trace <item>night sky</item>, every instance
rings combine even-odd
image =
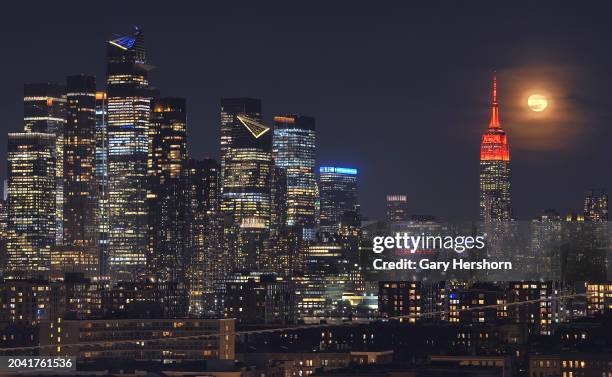
[[[585,188],[612,188],[612,76],[611,4],[592,2],[565,7],[556,2],[534,2],[532,6],[503,8],[498,2],[430,2],[429,6],[400,2],[270,2],[266,1],[198,2],[83,1],[67,2],[5,3],[1,12],[0,109],[3,131],[0,154],[6,157],[6,133],[22,130],[22,99],[24,82],[63,82],[66,75],[78,73],[96,74],[100,90],[105,88],[105,42],[116,33],[130,32],[133,23],[144,30],[150,63],[157,67],[149,79],[162,95],[187,97],[190,152],[193,157],[219,156],[219,103],[221,97],[248,96],[262,98],[265,121],[280,113],[299,113],[317,117],[318,162],[359,168],[362,212],[370,218],[383,217],[385,193],[407,193],[411,214],[431,214],[448,219],[470,219],[478,216],[478,162],[480,137],[488,124],[492,70],[497,70],[502,126],[508,130],[511,145],[513,198],[516,218],[528,220],[544,208],[555,208],[563,213],[580,209]],[[533,93],[546,94],[552,103],[544,113],[536,114],[526,108],[526,96]],[[0,175],[6,177],[6,163],[1,164]]]

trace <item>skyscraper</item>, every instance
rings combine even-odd
[[[342,167],[323,166],[319,168],[320,212],[320,230],[334,234],[339,230],[342,218],[346,212],[358,210],[357,191],[357,169]]]
[[[386,205],[387,209],[386,213],[388,222],[393,223],[408,221],[407,210],[407,196],[402,194],[392,194],[386,196]]]
[[[149,223],[149,235],[147,259],[148,268],[158,281],[165,281],[184,282],[185,272],[188,262],[188,238],[187,217],[189,206],[187,194],[187,168],[188,158],[187,154],[186,103],[184,98],[161,98],[153,101],[149,131],[148,184],[149,190],[147,196]]]
[[[57,162],[55,167],[56,183],[56,223],[55,227],[56,231],[56,243],[61,244],[63,235],[63,203],[64,199],[63,180],[63,164],[64,132],[66,120],[66,89],[63,85],[48,83],[30,83],[24,85],[24,131],[27,133],[33,132],[53,134],[56,140],[55,153]]]
[[[95,178],[97,186],[97,197],[98,203],[96,216],[98,225],[98,240],[99,250],[100,274],[106,275],[107,271],[109,225],[108,179],[108,145],[107,110],[107,96],[106,92],[96,92],[96,101],[95,114],[96,118],[95,139]]]
[[[228,253],[224,253],[222,247],[222,224],[219,212],[220,208],[220,166],[215,159],[204,159],[200,160],[191,158],[188,163],[189,231],[189,253],[191,259],[187,271],[187,279],[190,289],[190,300],[189,311],[194,314],[202,314],[214,310],[214,281],[222,278],[229,265]]]
[[[315,217],[316,187],[315,165],[316,149],[315,121],[313,117],[297,115],[284,115],[274,117],[273,150],[273,156],[275,165],[286,169],[287,181],[287,225],[301,227],[304,239],[313,240],[316,222]]]
[[[50,251],[56,240],[56,140],[53,134],[31,132],[33,133],[8,133],[8,241],[7,248],[8,256],[6,272],[6,277],[19,278],[28,278],[47,275],[50,267]]]
[[[100,259],[98,244],[98,232],[97,213],[98,209],[97,192],[97,186],[95,178],[95,156],[96,142],[95,137],[96,127],[95,104],[95,80],[94,76],[77,75],[67,77],[66,96],[66,125],[64,135],[64,159],[63,163],[64,181],[63,242],[51,248],[50,259],[50,279],[62,278],[66,272],[78,272],[85,273],[87,277],[93,277],[99,275]]]
[[[107,41],[107,100],[108,122],[108,151],[109,217],[110,229],[109,234],[108,267],[110,275],[116,280],[129,280],[146,271],[147,229],[147,214],[146,193],[148,144],[147,135],[150,117],[151,93],[147,78],[149,67],[146,63],[143,32],[136,27],[134,33]]]
[[[258,99],[242,98],[234,98],[221,100],[221,160],[222,194],[221,210],[224,217],[224,246],[231,256],[231,267],[239,269],[252,268],[267,256],[263,249],[263,242],[269,232],[270,220],[270,182],[272,162],[271,152],[272,142],[272,133],[269,128],[261,123],[261,103]]]
[[[510,160],[509,145],[506,133],[501,127],[499,119],[499,106],[497,98],[497,86],[496,75],[493,79],[492,102],[492,111],[489,126],[482,136],[482,142],[480,150],[480,219],[485,222],[496,221],[508,221],[512,219],[512,209],[510,187]]]
[[[97,208],[95,172],[94,168],[95,160],[95,148],[96,116],[95,112],[96,98],[95,78],[91,76],[81,75],[67,77],[67,90],[66,125],[64,141],[64,231],[63,244],[73,246],[80,246],[97,249],[98,232],[96,218]]]

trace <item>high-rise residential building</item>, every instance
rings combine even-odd
[[[148,269],[158,281],[184,282],[185,274],[188,263],[188,237],[187,218],[189,207],[187,199],[187,165],[188,161],[187,148],[186,101],[182,98],[160,98],[153,101],[149,130],[148,167],[148,190],[147,198],[149,222],[149,234],[147,258]]]
[[[391,194],[386,196],[386,209],[387,221],[391,223],[403,222],[408,221],[407,196],[403,194]]]
[[[272,161],[271,151],[272,145],[272,133],[269,128],[261,123],[261,103],[258,99],[242,98],[234,98],[221,100],[221,161],[222,195],[221,210],[224,217],[224,248],[230,253],[231,267],[237,269],[252,268],[263,263],[268,256],[263,249],[263,243],[269,231],[270,223],[270,184]]]
[[[606,222],[608,219],[608,196],[603,190],[599,191],[594,190],[590,190],[585,194],[584,203],[584,217],[585,221],[602,222]]]
[[[67,99],[66,114],[66,124],[64,142],[64,231],[63,244],[73,246],[81,246],[95,249],[97,255],[97,247],[98,231],[96,217],[98,203],[96,197],[97,189],[94,170],[96,145],[95,136],[96,129],[95,100],[96,92],[94,76],[76,75],[67,77],[66,95]]]
[[[222,223],[220,215],[220,166],[216,160],[208,158],[201,160],[190,158],[188,164],[188,187],[187,191],[189,206],[189,248],[190,260],[186,278],[189,283],[190,291],[190,302],[189,309],[190,313],[198,315],[214,311],[214,282],[222,278],[229,265],[228,253],[224,253],[222,247]]]
[[[31,132],[33,133],[8,133],[8,221],[7,264],[5,276],[15,278],[28,278],[47,275],[50,267],[50,251],[56,240],[56,140],[54,134]]]
[[[342,218],[346,212],[358,210],[357,189],[357,169],[343,167],[323,166],[319,169],[320,215],[320,230],[334,234],[339,230]]]
[[[99,271],[101,275],[106,275],[107,271],[108,244],[109,230],[109,212],[108,189],[108,145],[107,110],[107,96],[106,92],[98,91],[96,95],[95,115],[96,119],[95,136],[95,179],[97,186],[97,199],[98,203],[96,216],[98,225],[98,236],[99,258],[100,266]]]
[[[33,132],[55,134],[56,146],[56,157],[57,161],[56,168],[56,212],[55,216],[56,220],[56,243],[61,245],[63,234],[63,203],[64,199],[63,180],[63,164],[64,132],[66,120],[66,88],[62,85],[50,83],[30,83],[24,85],[24,131],[27,133]]]
[[[315,217],[316,185],[315,165],[316,149],[315,121],[313,117],[297,115],[284,115],[274,117],[273,150],[273,156],[275,165],[286,169],[287,181],[287,225],[301,227],[304,239],[314,240],[316,221]]]
[[[497,81],[495,75],[493,79],[492,102],[492,111],[489,126],[482,136],[482,141],[480,151],[480,219],[485,222],[496,221],[508,221],[512,219],[512,208],[510,186],[510,148],[505,130],[502,129],[499,118],[499,105],[497,97]]]
[[[108,272],[114,280],[128,280],[146,272],[147,226],[148,219],[146,197],[148,142],[147,136],[150,120],[152,91],[149,87],[147,76],[150,68],[147,64],[142,30],[136,28],[133,34],[116,38],[107,42],[107,73],[108,159],[109,243],[107,263]]]

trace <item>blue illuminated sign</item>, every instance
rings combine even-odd
[[[324,167],[320,167],[320,173],[334,173],[352,175],[356,175],[357,173],[357,169],[349,168],[336,167],[322,166]]]

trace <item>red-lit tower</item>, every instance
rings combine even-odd
[[[493,78],[492,101],[492,110],[491,117],[488,129],[483,133],[480,154],[480,219],[485,222],[494,221],[508,221],[512,219],[512,210],[510,188],[510,159],[509,146],[506,133],[501,127],[499,119],[499,105],[497,99],[497,83],[495,74]]]

